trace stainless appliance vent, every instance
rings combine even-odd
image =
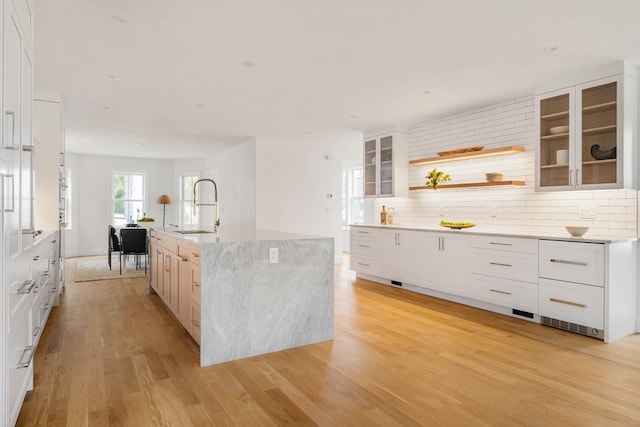
[[[571,332],[602,340],[604,340],[604,330],[590,327],[578,324],[560,320],[543,316],[540,316],[540,320],[543,325]]]

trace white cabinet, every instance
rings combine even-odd
[[[434,270],[440,268],[433,256],[435,236],[427,232],[393,229],[383,230],[382,251],[382,275],[398,285],[405,283],[424,287],[429,280],[428,276],[434,274]]]
[[[637,108],[637,80],[634,75],[619,74],[608,77],[537,95],[535,103],[536,113],[536,191],[601,189],[614,188],[636,188],[638,184],[636,171],[637,161],[634,155],[637,136],[637,119],[633,115]]]
[[[363,162],[364,170],[364,197],[407,197],[408,193],[408,142],[407,133],[395,131],[385,134],[365,137]]]
[[[468,295],[477,300],[482,301],[511,309],[513,314],[531,318],[538,313],[538,244],[537,239],[516,238],[491,236],[470,236],[470,244],[472,248],[471,265],[471,284]]]
[[[539,299],[541,323],[550,326],[598,338],[610,342],[635,332],[637,302],[636,241],[623,241],[615,243],[598,243],[540,240]]]
[[[351,270],[362,273],[376,276],[380,276],[383,271],[383,236],[385,230],[381,230],[373,228],[357,227],[352,226],[350,236],[350,266]]]

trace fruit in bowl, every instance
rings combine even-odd
[[[471,222],[461,222],[445,221],[441,221],[439,226],[448,227],[446,228],[456,229],[469,228],[475,226],[475,224]]]

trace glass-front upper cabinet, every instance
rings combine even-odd
[[[392,132],[387,134],[369,138],[365,138],[363,159],[365,175],[364,184],[364,197],[406,197],[408,193],[408,160],[407,155],[408,151],[406,133],[400,132]]]
[[[630,115],[637,104],[636,85],[635,80],[621,75],[611,77],[536,96],[537,144],[536,169],[536,191],[630,188],[637,188],[637,177],[631,156],[635,135],[637,131],[635,121]],[[625,96],[623,85],[629,86],[629,96]]]

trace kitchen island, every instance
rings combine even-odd
[[[333,239],[264,230],[249,230],[219,234],[166,228],[150,230],[150,257],[151,261],[150,290],[158,293],[177,318],[200,344],[200,365],[205,366],[333,339],[334,291],[334,246]]]

